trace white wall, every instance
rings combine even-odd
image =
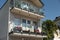
[[[9,0],[8,1],[0,11],[0,40],[7,40],[8,32],[8,20],[9,8]]]

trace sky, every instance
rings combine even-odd
[[[60,16],[60,0],[42,0],[42,1],[44,4],[43,11],[45,15],[45,16],[44,20],[48,19],[53,20],[58,16]]]
[[[54,17],[60,16],[60,0],[42,0],[42,1],[44,4],[43,11],[45,15],[45,16],[44,20],[49,19],[54,20],[56,18]],[[0,9],[1,7],[6,0],[0,0]]]
[[[2,7],[7,0],[0,0],[0,9]]]

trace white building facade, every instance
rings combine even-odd
[[[9,19],[9,40],[41,40],[46,36],[42,36],[41,32],[42,30],[41,23],[41,19],[45,17],[44,16],[43,12],[40,12],[40,8],[44,7],[43,6],[42,2],[39,2],[42,0],[38,1],[40,0],[11,0],[10,2],[10,6],[9,10],[10,8]]]

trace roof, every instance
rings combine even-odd
[[[59,21],[60,20],[60,16],[56,17],[54,21]]]

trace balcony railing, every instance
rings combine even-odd
[[[29,30],[25,31],[27,30],[22,30],[22,27],[15,27],[11,30],[14,30],[12,31],[8,34],[14,33],[18,33],[29,34],[41,35],[41,32],[39,32],[39,29],[34,29],[34,32],[32,32]]]
[[[32,12],[37,14],[45,16],[44,15],[44,13],[43,12],[39,12],[39,8],[38,8],[31,4],[27,3],[23,1],[19,1],[15,0],[14,2],[11,2],[10,6],[11,4],[11,7],[21,8],[19,9],[25,10],[29,12]]]

